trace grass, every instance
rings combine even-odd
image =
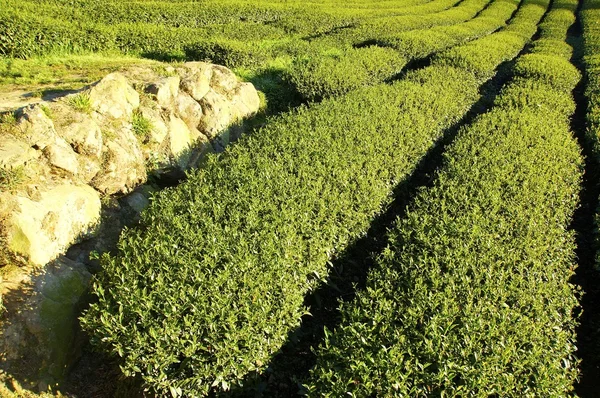
[[[108,53],[84,54],[64,54],[58,53],[51,55],[30,58],[26,60],[7,58],[0,58],[0,91],[7,91],[19,89],[43,92],[38,88],[49,86],[60,90],[78,89],[102,78],[107,74],[129,66],[158,64],[157,62],[116,53],[106,52]]]
[[[148,118],[144,117],[142,113],[138,110],[135,110],[132,116],[132,127],[135,135],[141,139],[145,139],[149,135],[153,128],[152,122]]]
[[[91,113],[92,109],[89,95],[84,93],[80,93],[75,95],[68,98],[67,102],[71,106],[76,110],[85,113]]]
[[[25,177],[24,171],[22,167],[17,167],[15,168],[0,168],[0,192],[9,192],[14,190],[24,181]]]

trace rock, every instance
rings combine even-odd
[[[99,194],[89,186],[79,186],[64,184],[47,191],[39,192],[39,200],[35,201],[18,195],[2,194],[0,212],[0,220],[4,220],[4,228],[7,232],[7,246],[13,251],[27,258],[32,264],[43,265],[55,258],[70,245],[78,241],[81,237],[90,232],[99,219],[101,206]]]
[[[189,129],[196,129],[198,126],[202,117],[202,107],[188,94],[182,91],[177,97],[174,104],[175,108],[175,114],[181,119],[185,122]]]
[[[99,157],[102,151],[103,139],[100,127],[90,115],[75,113],[72,117],[76,118],[75,120],[65,126],[57,127],[59,134],[70,144],[71,144],[77,153],[89,156]]]
[[[191,134],[189,129],[185,122],[179,118],[171,114],[169,125],[169,144],[170,154],[174,159],[178,166],[182,169],[186,167],[189,161],[190,147],[191,149],[192,141]]]
[[[159,111],[155,109],[149,107],[141,106],[139,110],[143,117],[150,121],[152,128],[147,138],[149,143],[161,144],[165,139],[168,134],[168,128],[161,115]]]
[[[211,84],[211,88],[221,94],[227,95],[233,92],[238,85],[238,80],[234,73],[226,67],[217,65],[213,65],[212,68]]]
[[[103,116],[115,119],[125,119],[130,120],[133,112],[140,105],[139,95],[122,74],[116,72],[109,74],[92,87],[89,93],[91,108]]]
[[[198,126],[199,130],[211,139],[216,137],[221,132],[227,128],[231,121],[231,103],[227,98],[211,89],[200,102],[203,110],[203,114]]]
[[[207,94],[210,88],[212,73],[212,68],[211,64],[200,62],[187,62],[178,71],[182,77],[180,84],[180,88],[191,96],[194,100],[199,101]]]
[[[52,120],[45,113],[41,105],[36,104],[20,109],[17,113],[18,120],[17,125],[21,131],[22,137],[29,146],[38,149],[43,149],[47,146],[56,142],[59,136],[57,134]]]
[[[234,120],[239,120],[256,114],[260,108],[260,99],[256,90],[251,83],[241,83],[234,92],[232,100],[232,116]]]
[[[7,284],[9,288],[6,301],[7,312],[0,333],[0,350],[6,354],[1,366],[4,371],[24,368],[23,372],[30,373],[20,375],[25,379],[36,381],[38,386],[54,385],[66,376],[66,372],[77,357],[80,346],[84,341],[78,330],[78,318],[92,276],[83,265],[63,257],[48,265],[41,273],[26,267],[11,275]],[[1,290],[6,294],[6,289]]]
[[[131,129],[131,128],[122,127],[116,132],[111,134],[112,138],[105,141],[104,148],[102,156],[104,161],[101,167],[101,170],[91,182],[92,186],[104,194],[127,193],[146,180],[147,176],[145,168],[145,160],[139,143]]]
[[[79,167],[78,176],[82,182],[89,183],[101,170],[101,165],[100,160],[94,157],[79,156]]]
[[[171,108],[174,100],[179,94],[179,88],[180,80],[179,76],[173,76],[164,78],[157,82],[151,83],[146,87],[145,92],[152,94],[155,100],[161,108],[166,109]]]
[[[10,135],[3,136],[0,136],[0,168],[16,168],[25,164],[31,160],[39,157],[39,152],[28,146],[25,142],[21,141]]]
[[[74,151],[66,143],[63,145],[58,144],[54,144],[47,146],[44,150],[44,154],[50,163],[51,165],[69,172],[73,174],[77,174],[79,169],[78,158]]]
[[[132,208],[136,213],[140,213],[147,208],[150,204],[149,199],[143,194],[139,192],[134,192],[126,197],[125,200],[128,206]]]

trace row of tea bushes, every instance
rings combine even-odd
[[[398,74],[409,61],[429,55],[469,40],[488,34],[504,25],[518,6],[518,0],[495,0],[481,15],[468,22],[463,23],[444,29],[435,28],[408,32],[394,42],[393,46],[388,43],[391,48],[374,46],[333,50],[315,51],[303,57],[298,57],[291,66],[287,74],[289,80],[305,100],[316,101],[329,97],[343,94],[363,86],[374,85],[391,78]],[[475,0],[470,4],[466,0],[464,6],[482,7],[487,1]]]
[[[328,260],[367,230],[372,219],[385,207],[395,186],[406,178],[447,128],[458,122],[478,99],[480,83],[471,72],[449,65],[436,65],[411,73],[393,84],[367,88],[280,116],[221,155],[208,158],[204,168],[189,175],[187,182],[159,194],[142,217],[141,226],[122,233],[117,254],[103,257],[103,270],[92,290],[97,299],[82,319],[82,326],[91,334],[93,342],[121,359],[123,373],[140,377],[147,388],[159,394],[197,396],[231,388],[252,371],[263,369],[307,311],[302,304],[306,294],[328,276]],[[544,10],[533,1],[525,3],[514,19],[515,25],[535,25]],[[521,35],[520,42],[487,55],[497,61],[490,69],[516,55],[528,39]],[[481,46],[481,57],[488,52]]]
[[[568,283],[575,267],[574,237],[569,225],[577,203],[583,164],[578,145],[571,132],[569,119],[576,107],[571,93],[581,76],[567,58],[537,49],[536,53],[521,56],[516,63],[515,80],[502,90],[492,109],[461,130],[445,155],[443,165],[432,187],[420,192],[403,219],[399,219],[389,233],[389,244],[368,278],[367,287],[353,302],[343,305],[341,326],[328,334],[318,353],[318,360],[308,387],[311,396],[491,396],[512,397],[535,396],[566,396],[572,393],[577,376],[577,362],[574,357],[576,320],[572,316],[577,303],[576,289]],[[553,29],[540,29],[540,40],[564,40],[577,4],[575,0],[553,1],[553,9],[545,19],[544,28],[551,24]],[[458,49],[444,60],[460,60]],[[554,18],[567,12],[570,18]],[[481,68],[468,68],[481,74]]]

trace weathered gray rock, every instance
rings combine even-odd
[[[131,207],[135,212],[140,213],[146,209],[150,204],[150,202],[147,196],[140,192],[134,192],[126,197],[125,201],[126,201],[127,205]]]
[[[187,93],[191,95],[196,101],[200,101],[208,92],[210,88],[212,75],[212,65],[204,62],[188,62],[178,69],[178,71],[182,77],[181,79],[180,88]]]
[[[147,139],[150,144],[161,144],[165,139],[168,134],[168,128],[159,111],[156,109],[144,106],[140,106],[139,110],[142,116],[149,120],[152,126],[151,130],[147,138]]]
[[[65,184],[43,192],[38,192],[39,200],[34,200],[21,196],[6,193],[0,194],[0,220],[3,220],[3,227],[7,234],[7,245],[13,251],[27,258],[34,265],[44,265],[55,258],[69,246],[91,231],[99,219],[101,206],[99,194],[89,186],[77,186]]]
[[[211,139],[217,137],[219,133],[226,129],[232,121],[231,108],[231,103],[226,97],[211,89],[200,102],[201,105],[204,112],[198,124],[199,130]]]
[[[255,114],[260,110],[260,98],[254,86],[250,83],[241,83],[233,92],[231,104],[232,108],[232,115],[233,121],[237,121]]]
[[[169,122],[169,148],[171,156],[179,167],[183,169],[187,166],[190,156],[190,151],[192,143],[192,139],[190,131],[186,123],[181,119],[171,114]]]
[[[31,105],[21,109],[17,112],[18,120],[17,126],[21,132],[21,136],[28,145],[37,149],[43,149],[47,146],[55,143],[59,136],[57,134],[52,120],[45,113],[41,105],[35,104],[37,105]]]
[[[74,175],[78,173],[79,169],[79,164],[77,156],[70,146],[65,143],[59,144],[52,144],[46,147],[43,152],[46,157],[51,165],[74,174]]]
[[[203,115],[203,111],[201,105],[188,94],[182,91],[175,100],[174,106],[175,114],[185,122],[187,126],[191,129],[196,129],[198,126]]]
[[[6,135],[4,136],[0,136],[0,168],[16,168],[22,166],[28,162],[39,157],[40,153],[30,147],[24,142],[10,135]]]
[[[121,74],[116,72],[108,75],[91,88],[89,95],[90,103],[93,110],[105,117],[116,119],[131,119],[132,113],[140,104],[139,95],[126,78]]]
[[[36,384],[42,391],[59,381],[65,376],[69,366],[76,357],[75,352],[79,349],[77,341],[84,342],[78,334],[78,318],[82,305],[82,300],[89,286],[91,275],[83,264],[75,262],[63,257],[50,264],[41,272],[24,269],[11,275],[0,290],[5,293],[7,312],[5,316],[6,322],[0,323],[0,350],[6,354],[0,366],[3,370],[10,371],[16,367],[23,370],[22,378],[33,381],[31,388]],[[24,363],[28,365],[26,369],[22,369]]]
[[[111,134],[111,139],[105,141],[104,149],[102,156],[104,161],[101,167],[101,170],[92,181],[91,185],[99,191],[105,194],[126,193],[131,191],[138,185],[146,181],[147,176],[145,166],[145,160],[139,142],[130,128],[122,127],[119,130]]]
[[[88,156],[99,157],[102,151],[103,139],[100,126],[94,120],[91,116],[86,114],[74,113],[71,117],[75,119],[63,126],[57,126],[57,132],[70,144],[71,144],[77,153]]]
[[[168,109],[172,107],[175,99],[179,94],[179,88],[180,80],[179,76],[173,76],[169,77],[163,78],[157,82],[151,83],[146,87],[146,92],[152,94],[155,100],[161,108]]]
[[[212,68],[211,84],[211,88],[221,94],[226,95],[232,93],[239,84],[237,78],[233,72],[226,67],[217,65],[213,65]]]

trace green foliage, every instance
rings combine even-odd
[[[0,167],[0,192],[9,192],[13,191],[22,184],[25,178],[25,175],[23,167],[19,167],[11,168]]]
[[[332,51],[326,47],[320,52],[313,51],[310,55],[297,58],[288,72],[288,79],[305,99],[313,101],[332,96],[343,94],[359,87],[378,83],[394,77],[412,59],[424,58],[436,52],[489,33],[503,25],[517,7],[517,1],[496,1],[476,18],[471,21],[449,27],[442,27],[392,34],[388,31],[387,36],[380,36],[375,42],[393,48],[381,48],[377,46],[370,46],[362,48],[346,48],[336,51]],[[460,7],[470,7],[473,13],[484,5],[480,2],[463,2]],[[403,30],[403,25],[399,25],[398,30]]]
[[[151,132],[153,128],[152,122],[142,114],[139,110],[135,110],[132,115],[132,128],[135,135],[141,139],[145,139]]]
[[[578,79],[567,79],[557,85],[539,73],[536,63],[518,61],[520,76],[504,89],[491,110],[463,128],[444,156],[443,166],[432,187],[421,191],[403,219],[399,219],[390,232],[388,246],[369,275],[366,289],[352,302],[342,306],[342,325],[326,335],[308,386],[309,396],[499,396],[506,397],[571,395],[577,378],[574,307],[578,306],[576,288],[569,284],[575,265],[575,242],[569,225],[576,206],[583,165],[578,146],[570,131],[569,117],[576,108],[571,93]],[[547,61],[560,63],[552,55]]]
[[[540,53],[536,54],[528,54],[520,58],[516,64],[515,69],[515,75],[530,78],[544,82],[559,89],[567,89],[575,87],[581,78],[581,75],[577,68],[567,59],[554,55],[546,55]]]
[[[80,93],[78,94],[72,95],[67,98],[67,103],[76,110],[80,112],[87,113],[91,113],[92,109],[90,98],[88,94],[84,93]]]
[[[364,86],[374,85],[392,77],[399,72],[407,61],[395,50],[372,46],[364,48],[355,49],[351,48],[337,53],[313,54],[309,57],[296,59],[288,72],[288,80],[294,85],[296,89],[306,100],[317,101],[329,97],[343,94]]]
[[[478,98],[477,85],[469,74],[452,68],[436,67],[409,75],[407,79],[390,86],[382,85],[356,91],[345,96],[288,114],[271,121],[266,128],[244,138],[222,156],[209,157],[204,168],[190,175],[186,182],[157,196],[143,217],[142,228],[128,231],[122,235],[118,255],[103,260],[104,271],[93,289],[99,301],[91,307],[81,323],[93,336],[93,341],[122,359],[124,373],[141,375],[149,389],[160,392],[180,387],[186,395],[201,395],[237,384],[247,373],[265,366],[300,320],[304,295],[327,275],[327,259],[368,228],[370,221],[388,200],[395,183],[404,179],[446,127],[460,118]]]

